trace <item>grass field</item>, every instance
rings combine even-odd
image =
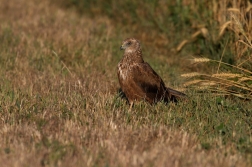
[[[235,1],[199,1],[195,0],[183,1],[160,1],[132,2],[128,1],[102,0],[90,1],[64,0],[50,1],[27,0],[13,1],[3,0],[0,4],[0,119],[0,164],[4,166],[112,166],[204,166],[239,167],[252,166],[252,115],[251,98],[252,82],[251,39],[252,25],[250,3],[241,0]],[[144,58],[164,80],[167,86],[177,89],[183,89],[188,96],[188,100],[175,104],[166,105],[162,103],[152,106],[144,102],[138,103],[129,111],[129,105],[118,94],[119,85],[117,80],[116,67],[123,54],[120,50],[121,41],[128,37],[137,37],[142,43]],[[186,83],[191,82],[181,76],[181,74],[195,72],[211,75],[220,72],[234,74],[238,72],[246,79],[238,84],[239,78],[232,78],[206,90],[201,87],[183,87]],[[189,63],[196,57],[205,58],[230,64],[222,67],[221,63],[199,64]],[[219,95],[220,91],[213,90],[229,90],[229,94]],[[227,81],[234,87],[226,87],[222,87]],[[236,25],[228,21],[238,21]],[[234,10],[239,8],[241,15]]]

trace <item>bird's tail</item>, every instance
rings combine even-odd
[[[168,91],[169,100],[173,102],[177,102],[186,98],[186,94],[183,93],[176,90],[170,88],[166,88],[167,93]]]

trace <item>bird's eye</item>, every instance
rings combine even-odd
[[[131,44],[130,40],[128,43],[127,41],[127,45],[131,45]]]

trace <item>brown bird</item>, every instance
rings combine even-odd
[[[117,70],[118,78],[122,91],[126,96],[130,105],[130,109],[134,102],[142,100],[149,102],[150,104],[154,104],[160,101],[168,102],[171,101],[176,102],[181,98],[185,97],[185,94],[167,87],[166,88],[165,84],[161,78],[151,67],[148,63],[143,60],[142,56],[142,52],[141,48],[140,43],[137,39],[131,38],[126,38],[122,43],[121,50],[124,50],[124,54],[122,60],[118,63]]]

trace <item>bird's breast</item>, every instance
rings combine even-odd
[[[118,66],[118,74],[121,79],[124,80],[128,79],[131,69],[130,66],[126,66],[123,64],[119,63]]]

